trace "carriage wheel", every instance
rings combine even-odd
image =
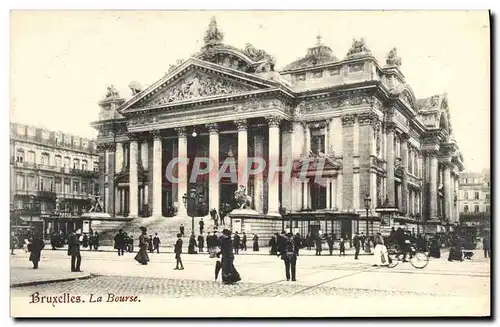
[[[429,257],[423,252],[416,252],[412,259],[410,259],[410,262],[413,267],[418,269],[422,269],[426,267],[427,266],[429,261]]]

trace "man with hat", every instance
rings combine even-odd
[[[292,281],[296,281],[296,270],[297,252],[298,250],[293,239],[293,234],[289,232],[284,240],[283,246],[279,249],[282,261],[284,259],[286,278],[289,282],[291,277]],[[291,276],[290,275],[291,272]]]
[[[81,229],[76,231],[77,232],[73,231],[68,235],[68,255],[71,256],[71,272],[80,272],[81,262],[80,246],[79,237],[81,233]]]
[[[359,252],[360,254],[361,240],[358,232],[356,232],[354,237],[353,239],[353,243],[355,250],[355,260],[358,260]]]

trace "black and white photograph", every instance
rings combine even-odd
[[[10,11],[9,79],[10,143],[9,185],[10,189],[10,317],[32,317],[266,317],[489,317],[491,313],[491,262],[492,258],[490,136],[490,13],[486,11],[323,11],[25,10]]]

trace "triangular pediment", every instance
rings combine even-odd
[[[172,71],[159,81],[137,95],[126,103],[120,108],[120,112],[125,113],[129,110],[141,108],[149,108],[192,101],[201,101],[226,96],[249,93],[256,91],[275,88],[274,83],[253,75],[244,73],[214,64],[194,59],[190,59]]]

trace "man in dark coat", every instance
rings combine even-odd
[[[203,253],[204,243],[204,238],[202,234],[200,232],[200,235],[198,237],[198,246],[200,254],[202,251]],[[208,240],[207,241],[208,243]]]
[[[38,269],[38,264],[40,260],[41,256],[41,252],[44,248],[45,245],[43,241],[39,236],[39,235],[35,234],[33,238],[29,244],[28,245],[28,250],[30,254],[29,260],[32,261],[33,265],[33,269]]]
[[[219,239],[221,251],[216,255],[221,256],[221,260],[222,280],[224,284],[233,284],[241,280],[241,278],[234,266],[234,261],[233,246],[231,238],[231,232],[227,229],[223,229],[223,235]]]
[[[235,253],[235,254],[239,254],[240,244],[240,236],[239,236],[237,231],[236,231],[234,236],[233,245]]]
[[[483,239],[483,246],[484,254],[485,258],[491,258],[490,241],[490,239],[488,235],[486,235]]]
[[[197,251],[195,249],[197,246],[197,244],[194,232],[193,232],[190,237],[189,239],[188,248],[188,254],[197,254]]]
[[[203,234],[204,230],[204,222],[202,217],[199,222],[200,234],[200,235]]]
[[[156,250],[157,253],[159,253],[159,246],[161,243],[160,237],[159,239],[157,232],[156,234],[155,232],[155,235],[152,240],[153,246],[153,253]]]
[[[182,251],[182,246],[183,242],[181,238],[182,234],[178,232],[177,236],[177,240],[174,247],[174,250],[176,262],[176,267],[173,269],[176,270],[184,270],[184,269],[181,257]]]
[[[183,224],[181,224],[179,228],[179,230],[182,238],[183,236],[184,238],[184,234],[185,228]]]
[[[247,237],[245,233],[246,232],[243,232],[242,241],[242,247],[243,251],[247,251]]]
[[[71,256],[71,272],[80,272],[81,262],[80,246],[79,237],[79,230],[77,231],[72,231],[68,236],[68,255]]]
[[[321,237],[318,232],[318,234],[316,236],[316,255],[320,256],[322,251],[322,242]]]
[[[334,244],[333,237],[330,233],[328,236],[327,234],[327,242],[330,256],[331,255],[333,254],[333,246]]]
[[[360,253],[361,242],[358,231],[356,232],[354,237],[352,241],[355,249],[355,260],[358,260],[359,253]]]
[[[114,243],[115,243],[114,247],[118,252],[118,256],[124,255],[125,243],[125,236],[122,229],[120,229],[118,233],[115,235],[114,239]]]
[[[297,251],[293,237],[292,233],[288,233],[280,250],[281,259],[285,262],[285,269],[286,277],[287,281],[290,281],[290,276],[292,281],[296,281],[296,271]]]
[[[301,242],[301,237],[299,233],[296,233],[295,237],[294,235],[294,243],[297,256],[299,256],[299,251],[302,245]]]
[[[148,240],[148,249],[149,253],[152,253],[154,249],[153,246],[153,239],[152,235],[149,235]]]

